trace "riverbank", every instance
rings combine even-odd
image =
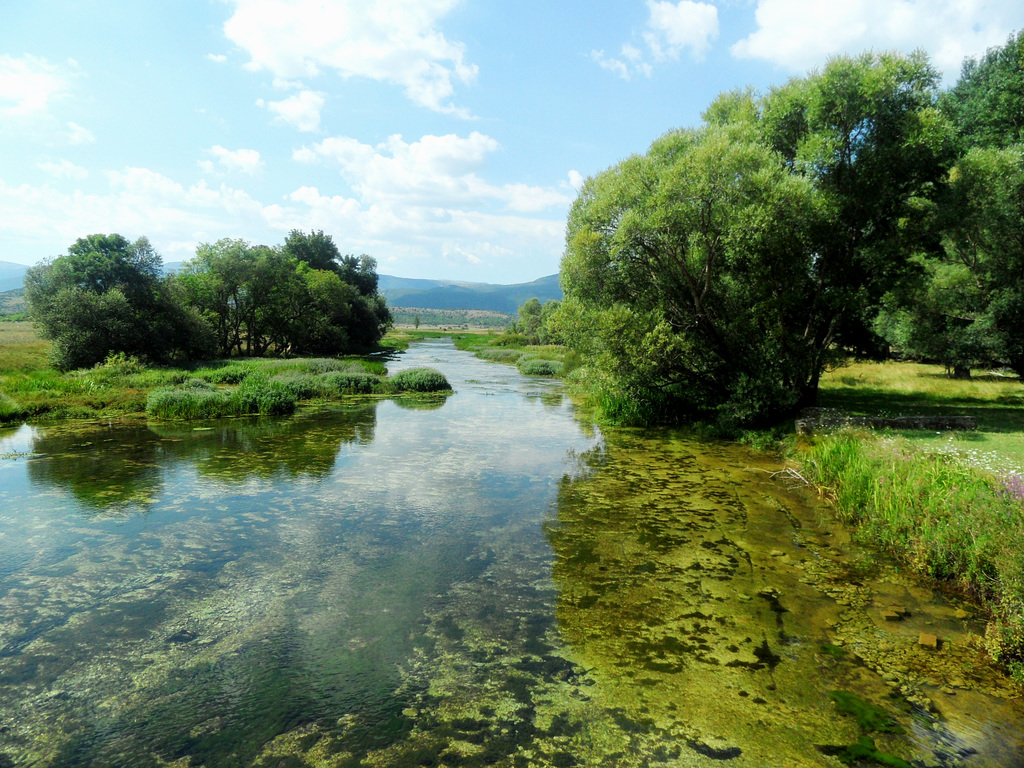
[[[178,420],[259,414],[288,414],[301,404],[317,404],[355,397],[436,396],[452,388],[437,371],[416,373],[407,370],[390,378],[384,361],[389,351],[403,348],[401,341],[375,355],[340,358],[238,358],[200,362],[179,367],[146,365],[123,355],[114,355],[93,368],[60,373],[48,363],[48,342],[40,338],[31,323],[0,322],[0,424],[29,420],[52,421],[143,416]]]
[[[1024,516],[1024,389],[1018,379],[997,372],[980,374],[968,381],[950,380],[939,367],[906,363],[856,364],[831,372],[822,379],[820,404],[856,416],[969,416],[977,420],[977,431],[862,430],[846,429],[792,440],[787,451],[795,471],[831,502],[841,519],[854,526],[857,538],[897,557],[907,567],[974,598],[989,612],[984,647],[1019,683],[1024,684]]]
[[[1024,543],[1024,389],[1018,379],[1000,372],[981,372],[969,380],[950,380],[940,366],[894,363],[854,363],[826,374],[821,383],[820,404],[852,416],[895,418],[965,415],[979,425],[972,431],[870,430],[845,429],[796,439],[791,429],[742,435],[740,440],[760,449],[778,446],[780,432],[789,435],[781,444],[796,476],[815,486],[862,542],[895,557],[911,570],[972,598],[989,614],[985,638],[986,651],[1020,683],[1024,684]],[[528,347],[512,334],[458,338],[455,344],[483,358],[517,365],[526,374],[535,359],[554,360],[551,375],[562,375],[572,354],[563,347]]]

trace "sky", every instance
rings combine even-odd
[[[556,273],[564,246],[565,216],[584,180],[646,147],[669,129],[698,125],[701,113],[718,93],[749,85],[761,92],[822,66],[832,55],[870,50],[927,51],[947,86],[955,82],[965,57],[979,56],[1024,26],[1024,0],[718,0],[559,0],[4,0],[0,30],[0,261],[30,264],[62,254],[79,236],[116,232],[132,239],[146,235],[167,263],[188,260],[200,243],[238,237],[255,244],[279,245],[292,229],[329,233],[343,253],[370,254],[382,273],[405,277],[500,283],[525,282]]]

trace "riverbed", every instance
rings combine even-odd
[[[456,392],[442,401],[392,400],[304,410],[292,417],[181,424],[154,422],[23,426],[0,433],[0,766],[712,766],[838,766],[855,756],[916,766],[1009,766],[1024,764],[1024,713],[1017,689],[988,661],[980,641],[985,619],[970,605],[936,590],[855,542],[808,490],[787,479],[774,460],[736,445],[698,443],[672,431],[599,429],[574,407],[557,381],[519,375],[515,368],[479,360],[442,339],[419,343],[388,365],[391,371],[428,364],[446,373]]]

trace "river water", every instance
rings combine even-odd
[[[839,766],[858,757],[888,766],[1024,766],[1024,713],[1016,690],[987,661],[980,642],[984,617],[859,548],[804,489],[789,487],[770,460],[736,446],[699,444],[670,431],[598,430],[576,411],[555,381],[520,376],[513,367],[483,362],[439,339],[415,345],[389,368],[429,365],[445,372],[457,394],[431,403],[387,401],[302,412],[286,420],[23,426],[0,431],[0,766],[514,766]]]

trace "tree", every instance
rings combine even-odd
[[[294,230],[284,248],[248,244],[245,240],[224,239],[213,244],[199,245],[196,256],[179,274],[176,282],[189,303],[200,311],[214,329],[221,355],[310,354],[340,354],[373,347],[381,339],[392,319],[384,301],[375,291],[367,295],[341,277],[350,266],[365,286],[376,283],[375,262],[369,258],[345,257],[330,269],[316,269],[310,261],[290,255],[311,243],[329,251],[334,244],[320,232],[308,237]]]
[[[283,250],[286,255],[306,263],[314,270],[325,270],[337,272],[340,277],[341,263],[341,255],[331,236],[326,234],[321,230],[307,234],[294,228],[289,233],[284,243]]]
[[[870,55],[834,59],[821,71],[793,81],[758,100],[749,90],[725,94],[709,107],[702,130],[673,132],[655,142],[646,156],[630,158],[586,183],[570,213],[561,275],[566,296],[557,324],[603,378],[607,410],[642,420],[707,417],[731,423],[752,423],[778,418],[815,401],[820,373],[841,354],[841,344],[865,344],[877,306],[886,289],[918,273],[906,253],[927,239],[919,202],[935,196],[952,159],[952,128],[934,106],[936,76],[924,56]]]
[[[964,148],[985,147],[1003,148],[1024,142],[1024,30],[1009,37],[1004,46],[991,49],[980,59],[969,58],[964,62],[959,80],[941,99],[942,108],[954,123]]]
[[[52,354],[54,365],[63,370],[96,364],[112,353],[121,352],[157,361],[203,356],[211,348],[209,330],[198,315],[184,306],[160,276],[162,260],[144,236],[133,243],[120,235],[94,234],[76,241],[65,255],[49,260],[29,270],[25,281],[26,298],[45,335],[53,341]]]
[[[786,171],[778,155],[759,143],[750,129],[734,126],[716,126],[697,131],[674,131],[655,141],[647,155],[630,158],[586,183],[570,212],[561,274],[566,297],[557,324],[604,379],[606,410],[612,417],[669,420],[683,416],[745,423],[794,408],[815,375],[816,351],[805,334],[813,255],[806,234],[816,214],[809,182]]]

